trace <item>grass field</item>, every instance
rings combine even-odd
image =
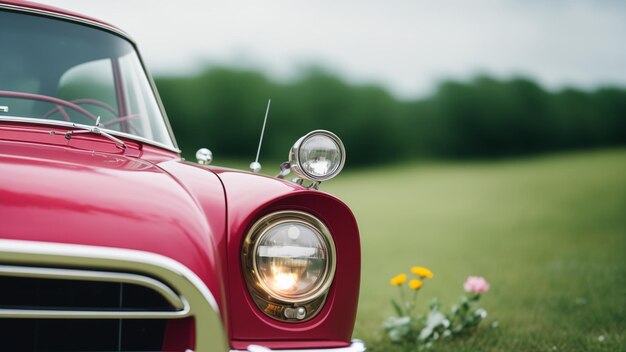
[[[426,312],[430,298],[440,297],[446,308],[462,294],[462,283],[469,274],[485,276],[493,288],[480,301],[490,314],[475,335],[455,341],[440,342],[435,348],[440,351],[626,351],[626,149],[620,149],[522,159],[511,161],[435,164],[414,164],[370,170],[349,171],[322,186],[322,190],[335,194],[351,206],[360,223],[363,256],[361,293],[355,337],[366,340],[370,351],[402,351],[382,338],[382,320],[393,313],[388,300],[397,292],[387,283],[390,277],[415,265],[427,266],[435,272],[435,278],[426,283],[420,293],[420,310]],[[488,324],[496,319],[500,325],[493,330]]]

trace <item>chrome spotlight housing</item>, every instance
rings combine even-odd
[[[289,153],[289,159],[290,169],[300,177],[315,182],[322,182],[333,178],[341,172],[345,162],[345,149],[341,140],[334,134],[328,131],[322,130],[315,130],[302,137],[294,144]]]

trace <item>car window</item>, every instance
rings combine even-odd
[[[21,121],[43,123],[50,121],[93,125],[99,116],[103,129],[135,136],[173,148],[174,141],[151,84],[133,44],[121,36],[103,29],[65,20],[0,9],[0,108],[0,119],[17,118]]]
[[[96,116],[100,116],[103,124],[118,117],[119,113],[117,105],[112,68],[112,64],[110,59],[102,59],[81,64],[73,67],[64,73],[60,79],[57,91],[57,96],[62,99],[76,104],[82,107]],[[66,113],[70,115],[71,121],[87,124],[94,122],[83,115],[71,109],[66,109]],[[111,127],[117,130],[115,124]],[[57,110],[56,114],[60,114]]]

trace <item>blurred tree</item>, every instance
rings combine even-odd
[[[305,70],[291,82],[275,82],[257,71],[219,67],[209,69],[194,77],[160,77],[156,81],[181,148],[190,156],[200,147],[209,146],[217,156],[248,159],[254,159],[268,97],[273,99],[262,154],[262,159],[285,160],[289,148],[296,139],[313,129],[328,129],[338,134],[345,143],[350,165],[362,165],[387,162],[414,157],[475,158],[502,157],[557,150],[626,144],[626,89],[604,88],[591,92],[569,89],[553,93],[547,92],[530,79],[497,80],[483,75],[466,82],[445,81],[440,84],[435,94],[427,98],[406,101],[395,98],[381,87],[373,85],[350,85],[331,72],[315,67]]]

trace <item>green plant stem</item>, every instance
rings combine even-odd
[[[399,286],[398,285],[400,292],[401,304],[403,309],[407,314],[405,315],[409,316],[409,310],[407,306],[406,308],[406,299],[404,291],[403,285]]]
[[[415,289],[414,292],[412,299],[410,310],[408,315],[412,317],[413,317],[413,313],[416,305],[416,300],[418,295],[419,289]]]

